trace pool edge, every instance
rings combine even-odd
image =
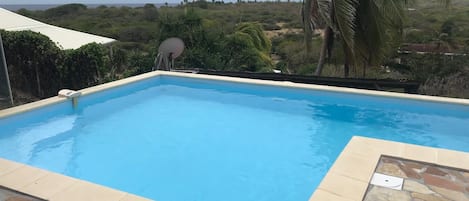
[[[0,158],[0,186],[2,186],[19,192],[46,200],[51,201],[81,201],[85,200],[90,201],[149,201],[149,199],[93,183],[52,172],[42,169]]]
[[[382,155],[439,165],[458,169],[469,170],[469,153],[438,148],[403,143],[364,137],[354,136],[343,150],[322,180],[320,184],[310,197],[309,201],[327,201],[331,200],[338,201],[362,201],[367,190],[369,182]]]
[[[160,76],[161,75],[194,78],[221,81],[226,81],[230,82],[263,85],[285,87],[290,88],[294,88],[307,89],[321,91],[338,92],[343,93],[364,95],[384,97],[425,101],[454,104],[469,105],[469,99],[455,98],[444,97],[423,95],[417,94],[410,94],[394,92],[360,89],[344,87],[330,86],[324,85],[310,84],[296,83],[288,81],[281,81],[263,80],[247,78],[229,77],[225,76],[211,75],[188,73],[173,72],[163,71],[158,71]]]
[[[131,77],[102,84],[78,90],[83,94],[80,96],[84,96],[96,93],[102,91],[111,89],[120,86],[136,82],[141,81],[159,76],[160,72],[155,71]],[[52,97],[33,102],[13,107],[1,110],[0,111],[0,119],[14,115],[26,112],[43,107],[64,102],[71,101],[66,98],[55,96]],[[70,105],[72,108],[72,103]]]
[[[141,81],[163,75],[181,77],[212,80],[260,85],[274,86],[292,88],[308,89],[312,90],[333,92],[364,95],[384,97],[404,99],[442,103],[464,105],[469,105],[469,99],[451,98],[412,94],[361,89],[310,84],[306,84],[281,81],[260,80],[256,79],[231,77],[212,75],[162,71],[155,71],[146,73],[131,77],[91,87],[79,90],[82,94],[84,96],[135,82]],[[30,103],[2,110],[0,110],[0,119],[46,106],[67,101],[67,99],[55,96],[53,97]]]

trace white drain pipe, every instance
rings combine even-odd
[[[81,92],[67,89],[63,89],[58,92],[58,96],[61,97],[69,99],[72,99],[72,103],[74,108],[77,106],[78,102],[78,97],[81,96]]]

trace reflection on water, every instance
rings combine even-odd
[[[74,127],[75,122],[77,118],[77,115],[70,115],[46,120],[45,122],[38,123],[22,128],[17,129],[14,135],[10,135],[0,139],[0,147],[2,148],[2,152],[7,152],[1,155],[24,163],[32,164],[35,161],[40,161],[43,159],[54,161],[53,153],[55,149],[58,154],[64,154],[65,158],[69,158],[73,155],[65,153],[71,151],[73,147],[73,135],[70,135],[70,132]],[[67,165],[60,161],[60,167],[54,168],[58,170],[65,168]]]
[[[468,151],[468,144],[469,136],[465,135],[465,130],[469,128],[469,117],[463,118],[448,116],[443,116],[431,114],[407,112],[403,110],[389,109],[376,109],[372,107],[368,107],[353,105],[329,104],[308,104],[311,112],[311,118],[321,122],[327,122],[331,125],[323,127],[321,132],[330,133],[334,133],[336,129],[347,128],[345,131],[349,135],[357,135],[423,145],[430,146],[454,149],[464,151]],[[461,140],[453,140],[455,136]]]

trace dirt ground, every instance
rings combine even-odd
[[[277,27],[278,26],[282,28],[279,30],[264,31],[267,37],[270,39],[281,36],[281,35],[290,34],[298,34],[303,32],[303,30],[302,29],[294,28],[285,28],[285,23],[276,23]]]

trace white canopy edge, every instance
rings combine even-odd
[[[99,44],[108,44],[117,40],[105,37],[86,33],[51,25],[14,13],[14,12],[1,8],[0,9],[0,29],[3,29],[7,31],[19,31],[28,30],[40,33],[49,37],[53,41],[62,49],[76,49],[84,45],[95,42]]]

